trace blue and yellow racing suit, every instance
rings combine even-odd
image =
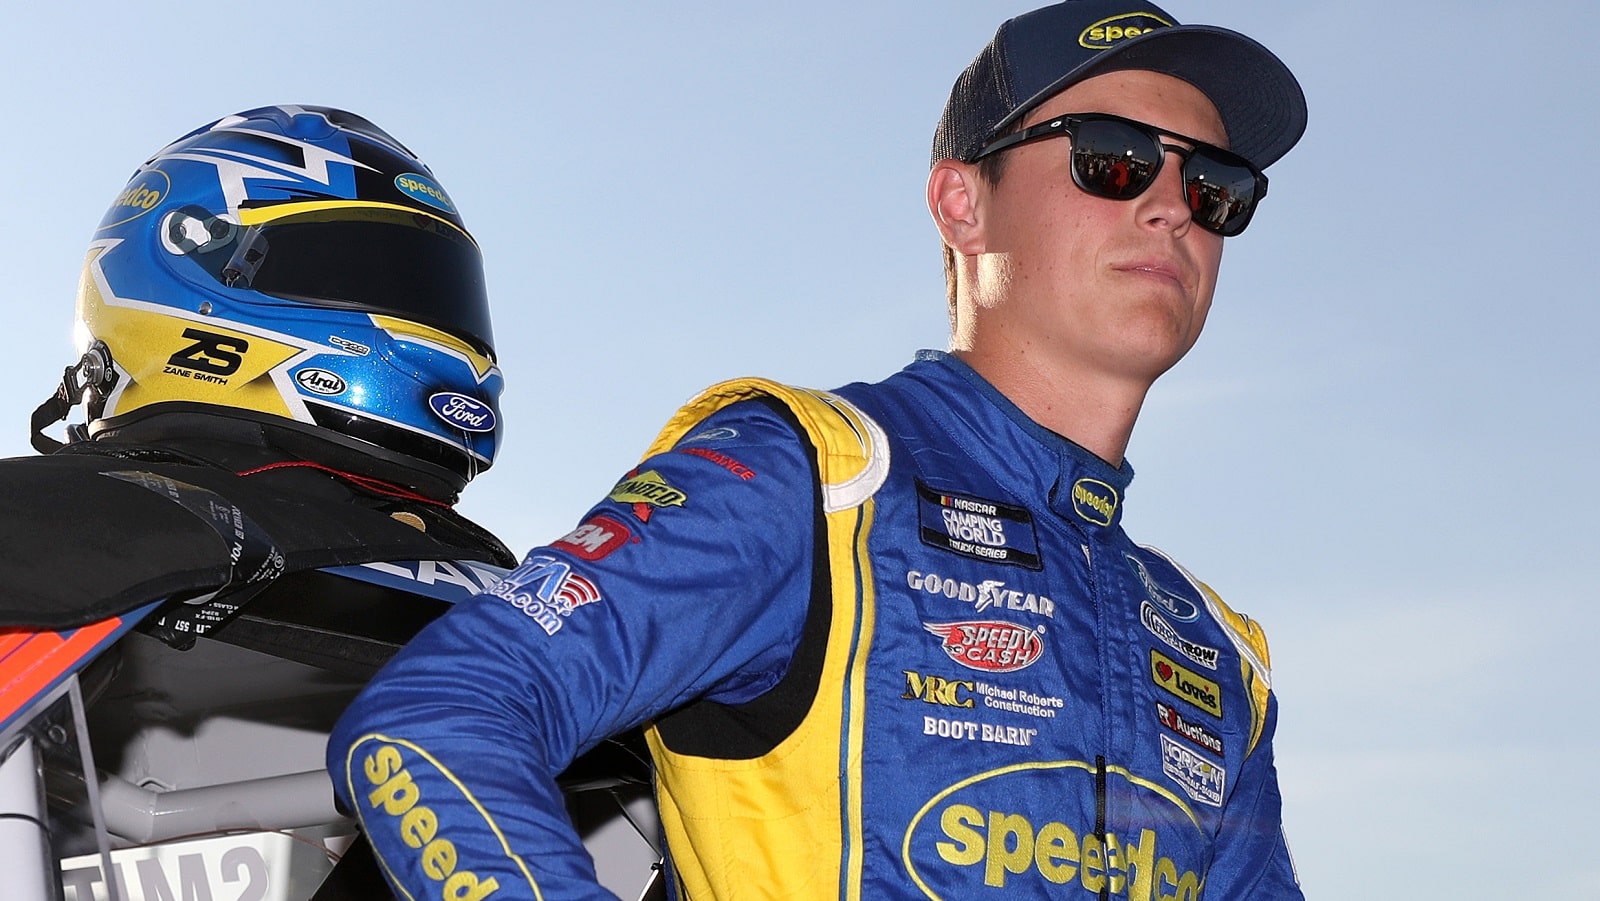
[[[1119,526],[1130,468],[1115,468],[1033,422],[958,359],[930,351],[892,378],[823,394],[752,379],[715,386],[677,414],[645,457],[569,535],[536,550],[498,586],[451,611],[408,646],[353,705],[330,742],[329,759],[344,802],[359,815],[388,875],[415,900],[603,897],[553,779],[576,755],[616,732],[646,723],[675,890],[687,898],[987,898],[1272,899],[1301,897],[1280,829],[1280,801],[1270,746],[1276,713],[1262,631],[1160,552],[1133,544]]]

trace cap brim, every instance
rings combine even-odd
[[[1235,31],[1207,25],[1178,25],[1128,39],[1069,72],[1022,103],[990,132],[996,135],[1065,88],[1094,76],[1120,70],[1148,70],[1170,75],[1193,84],[1209,98],[1218,110],[1232,150],[1263,169],[1286,154],[1303,135],[1307,122],[1306,100],[1300,85],[1285,64],[1258,42]]]

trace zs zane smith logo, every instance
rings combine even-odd
[[[924,629],[942,640],[942,648],[955,662],[974,670],[998,673],[1014,672],[1032,665],[1043,654],[1042,627],[1038,631],[1003,621],[975,621],[937,624],[924,622]]]
[[[245,339],[187,327],[182,333],[182,337],[193,342],[169,356],[164,373],[226,385],[228,377],[238,372],[243,362],[243,355],[249,350],[249,343]]]

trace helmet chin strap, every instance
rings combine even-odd
[[[83,401],[85,394],[89,393],[89,404],[103,402],[105,396],[118,380],[109,349],[103,342],[97,340],[74,365],[65,368],[62,379],[53,396],[40,405],[32,414],[30,441],[35,450],[43,454],[52,454],[66,445],[42,433],[45,428],[67,418],[72,407]],[[67,429],[69,444],[88,440],[87,426],[83,424],[68,424]]]

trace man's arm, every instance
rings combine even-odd
[[[1205,897],[1259,901],[1290,901],[1303,898],[1281,825],[1281,800],[1273,758],[1272,741],[1277,719],[1276,695],[1269,695],[1262,734],[1254,749],[1245,760],[1224,814],[1204,892]]]
[[[811,528],[816,490],[808,453],[789,424],[761,403],[740,403],[711,417],[674,450],[650,458],[622,479],[570,535],[532,552],[499,586],[461,605],[422,632],[378,675],[347,712],[330,739],[329,764],[342,801],[359,816],[390,879],[413,898],[477,899],[606,897],[568,817],[554,777],[579,754],[610,736],[699,697],[736,704],[759,695],[782,677],[805,617],[810,583]]]

